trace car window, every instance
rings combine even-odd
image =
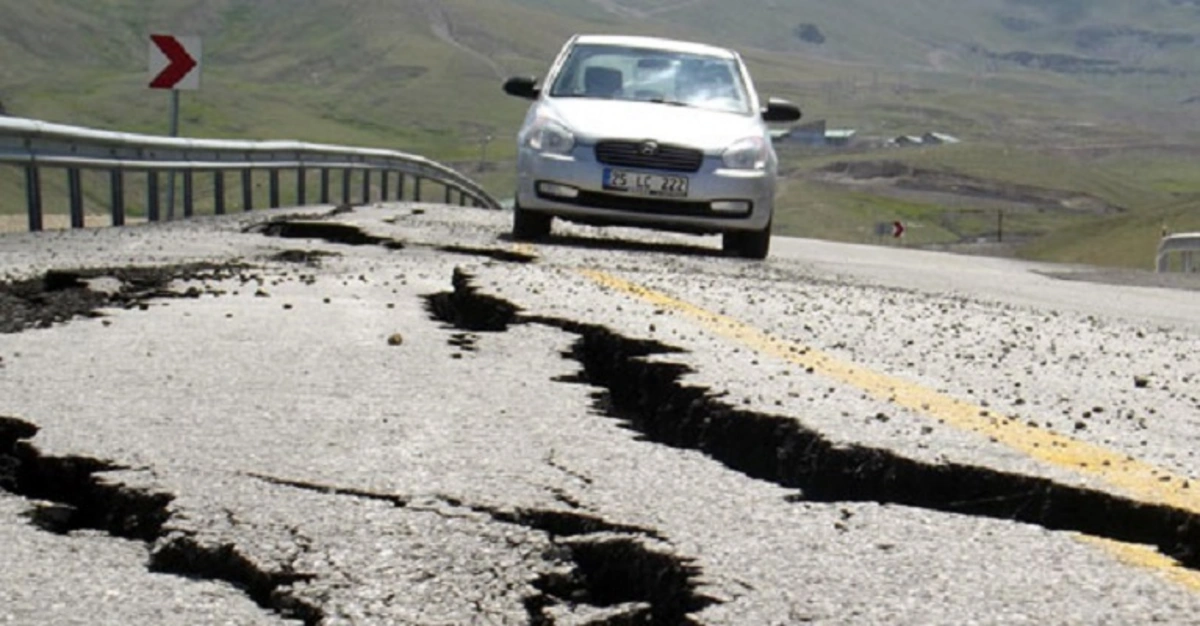
[[[735,60],[731,59],[651,49],[587,44],[574,47],[551,89],[552,97],[580,97],[661,102],[744,114],[749,113],[749,99]]]

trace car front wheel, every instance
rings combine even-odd
[[[514,239],[521,241],[531,241],[545,238],[551,233],[552,216],[548,214],[533,212],[523,209],[518,205],[514,205],[512,235]]]
[[[723,243],[722,247],[724,252],[744,258],[761,260],[766,258],[769,252],[771,236],[771,222],[765,227],[759,231],[729,232],[723,234]]]

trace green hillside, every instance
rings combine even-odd
[[[785,232],[843,240],[868,241],[876,220],[902,217],[931,225],[912,230],[912,244],[948,245],[987,236],[986,220],[951,206],[953,197],[831,184],[819,170],[838,160],[900,160],[924,168],[1083,194],[1120,208],[1116,214],[980,206],[979,211],[1006,210],[1023,246],[1015,252],[1041,258],[1144,265],[1142,249],[1165,220],[1177,231],[1195,220],[1200,182],[1195,147],[1200,129],[1200,4],[1187,0],[790,0],[732,3],[716,0],[351,0],[0,0],[0,103],[12,115],[123,130],[161,132],[166,128],[167,94],[146,89],[147,33],[197,34],[204,38],[203,88],[183,95],[183,135],[219,137],[285,138],[404,149],[455,163],[475,175],[484,137],[495,137],[485,153],[492,165],[478,176],[498,195],[510,195],[512,136],[526,105],[499,92],[500,79],[510,74],[542,72],[563,41],[575,32],[619,32],[675,36],[732,45],[745,53],[763,93],[788,97],[803,105],[807,119],[827,119],[830,125],[855,128],[866,139],[939,131],[960,136],[965,144],[916,150],[862,148],[834,154],[780,147],[788,173],[780,222]],[[19,211],[19,182],[14,171],[0,171],[0,213]]]

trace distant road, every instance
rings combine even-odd
[[[0,619],[20,623],[310,623],[596,624],[621,622],[728,624],[1188,623],[1200,612],[1200,489],[1200,441],[1200,290],[1118,284],[1149,275],[778,237],[765,264],[721,257],[718,239],[557,225],[552,239],[533,245],[507,241],[508,214],[431,205],[387,204],[331,216],[321,207],[92,231],[0,234],[0,374],[0,532],[10,558],[0,577]]]

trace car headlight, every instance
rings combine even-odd
[[[755,136],[737,141],[724,151],[722,158],[726,168],[744,170],[761,170],[766,168],[768,157],[768,150],[766,142],[763,138]]]
[[[534,123],[527,136],[526,142],[529,147],[542,153],[555,154],[567,154],[574,148],[575,140],[574,134],[562,124],[547,118],[541,118]]]

